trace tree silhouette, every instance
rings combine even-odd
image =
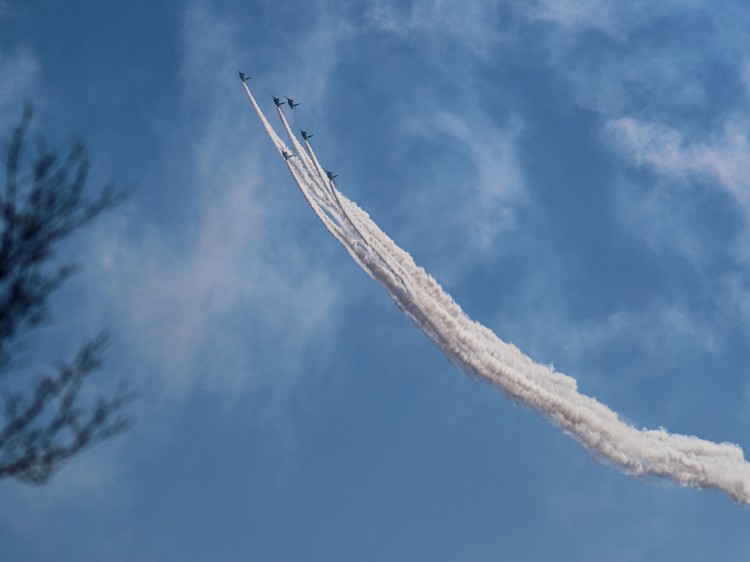
[[[29,483],[44,484],[62,462],[94,444],[118,434],[130,426],[131,420],[123,411],[135,396],[123,382],[109,395],[100,395],[92,401],[85,401],[81,392],[89,376],[101,367],[107,335],[101,334],[83,344],[74,359],[31,381],[19,380],[24,337],[48,318],[48,303],[51,296],[76,270],[71,263],[57,264],[56,251],[61,242],[121,201],[126,195],[107,184],[93,200],[83,197],[90,167],[86,146],[80,141],[74,142],[64,157],[54,150],[49,150],[41,137],[37,139],[35,153],[27,156],[28,146],[27,137],[34,110],[27,105],[6,146],[6,176],[5,191],[0,197],[0,378],[5,406],[0,419],[0,478],[14,477]]]

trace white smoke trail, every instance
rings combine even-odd
[[[344,218],[348,223],[360,241],[365,242],[366,240],[370,248],[385,267],[389,269],[391,273],[398,281],[406,291],[410,291],[408,283],[403,275],[399,274],[399,268],[393,266],[392,260],[385,259],[380,253],[383,249],[377,238],[366,238],[359,229],[367,228],[367,224],[363,224],[357,217],[352,215],[350,202],[341,194],[336,189],[332,180],[329,178],[320,164],[309,142],[305,139],[305,144],[309,157],[308,162],[315,169],[320,180],[328,185],[328,190]]]
[[[728,443],[718,444],[691,436],[670,434],[663,429],[639,430],[621,421],[616,413],[594,399],[579,393],[574,379],[533,361],[514,346],[502,341],[489,329],[470,319],[434,279],[415,263],[409,254],[397,246],[359,207],[337,191],[333,183],[328,184],[337,205],[329,211],[336,217],[337,225],[323,213],[316,211],[316,215],[368,274],[383,285],[399,308],[415,322],[438,346],[450,361],[468,373],[495,383],[514,399],[532,408],[555,423],[598,458],[622,467],[628,473],[636,477],[655,476],[670,479],[682,485],[723,490],[738,503],[750,504],[750,464],[746,462],[741,447]],[[327,198],[319,191],[322,169],[308,143],[309,156],[290,165],[295,180],[314,211]],[[273,141],[275,135],[255,103],[253,104]]]
[[[312,188],[310,182],[314,182],[307,169],[299,163],[294,156],[288,158],[283,157],[284,153],[293,154],[278,136],[267,120],[250,91],[247,85],[243,80],[243,86],[247,96],[269,137],[280,154],[285,160],[288,168],[305,199],[317,217],[324,225],[331,235],[345,247],[350,255],[366,272],[370,270],[366,263],[367,257],[366,252],[360,247],[351,247],[347,242],[348,238],[345,237],[339,224],[335,224],[323,210],[315,197],[311,196]]]
[[[327,188],[327,179],[320,178],[314,165],[307,153],[306,153],[293,133],[288,123],[280,106],[277,106],[276,110],[278,115],[294,149],[308,172],[312,181],[319,193],[317,194],[323,197],[325,205],[329,208],[336,204]],[[315,169],[315,174],[310,171]]]
[[[346,237],[339,224],[334,223],[330,217],[323,211],[315,197],[311,194],[313,184],[309,181],[306,170],[301,166],[299,162],[293,158],[286,159],[286,163],[294,179],[307,202],[315,214],[334,238],[341,243],[358,265],[368,272],[373,269],[373,265],[367,264],[368,257],[363,247],[350,245],[349,243],[350,238]]]
[[[341,243],[357,264],[373,278],[382,283],[392,281],[392,272],[384,261],[375,262],[367,247],[351,235],[347,236],[342,227],[346,223],[336,216],[335,210],[326,199],[328,194],[317,180],[317,169],[314,174],[292,152],[280,139],[265,117],[245,82],[242,83],[246,94],[273,143],[284,159],[295,181],[307,202],[315,214],[334,238]],[[308,164],[312,165],[291,131],[281,109],[277,107],[279,116],[293,144],[306,159]],[[332,221],[331,216],[335,216],[336,222]],[[283,157],[284,152],[291,156]],[[320,199],[321,194],[325,199]]]
[[[280,153],[288,149],[287,148],[278,136],[265,117],[253,96],[244,80],[243,81],[243,86],[246,94],[267,133],[271,139],[274,145]]]

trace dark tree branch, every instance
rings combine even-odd
[[[0,375],[5,375],[17,366],[20,345],[24,336],[47,318],[49,297],[76,271],[70,262],[51,267],[59,243],[123,200],[129,194],[115,191],[110,184],[92,199],[84,198],[84,190],[88,179],[89,161],[85,145],[75,141],[65,157],[48,149],[43,139],[37,139],[35,156],[26,158],[26,139],[33,115],[32,107],[28,105],[18,126],[13,130],[7,147],[5,192],[0,196],[0,366]],[[98,397],[92,405],[81,406],[81,390],[87,378],[100,367],[106,336],[100,336],[83,345],[73,362],[59,365],[56,374],[44,376],[36,382],[31,393],[6,392],[4,413],[0,427],[0,478],[13,476],[28,482],[45,483],[58,464],[94,444],[117,434],[129,427],[130,421],[122,412],[135,396],[122,384],[110,397]]]
[[[94,404],[85,409],[79,405],[80,392],[87,377],[102,366],[102,348],[106,342],[106,336],[99,336],[82,347],[74,361],[59,367],[55,375],[48,375],[38,381],[28,399],[19,393],[5,394],[5,424],[0,434],[0,478],[12,476],[31,483],[41,484],[46,482],[58,464],[88,447],[122,432],[130,426],[131,421],[122,411],[136,396],[134,392],[128,390],[127,385],[121,384],[110,397],[99,397]]]

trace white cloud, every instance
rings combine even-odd
[[[538,4],[531,7],[527,15],[532,19],[536,19],[553,23],[567,31],[591,29],[598,29],[608,33],[619,33],[618,28],[620,24],[617,12],[617,3],[613,0],[541,0]]]
[[[625,117],[608,121],[605,130],[617,151],[633,165],[653,171],[657,176],[657,181],[647,189],[628,190],[627,184],[621,183],[617,198],[620,219],[625,227],[644,240],[654,250],[665,243],[696,264],[702,264],[707,257],[706,244],[692,223],[696,207],[705,195],[716,191],[727,196],[737,214],[741,231],[730,249],[739,263],[750,257],[746,245],[750,232],[750,160],[746,157],[750,152],[750,126],[744,117],[736,116],[726,122],[720,131],[700,138],[692,137],[682,130],[657,122]]]
[[[274,75],[271,79],[284,86],[286,95],[297,97],[304,91],[305,112],[310,117],[318,114],[312,111],[325,97],[332,77],[339,59],[340,50],[347,40],[358,33],[357,28],[344,19],[332,22],[328,18],[328,13],[318,15],[320,22],[310,27],[308,33],[296,37],[296,48],[285,53],[284,64],[274,67]],[[285,88],[292,88],[291,93]]]
[[[735,115],[726,121],[719,130],[701,137],[690,135],[684,130],[657,122],[625,117],[608,121],[605,128],[616,149],[630,164],[653,171],[657,175],[652,185],[635,187],[623,182],[619,185],[617,200],[620,220],[625,230],[640,238],[656,253],[667,248],[676,250],[694,266],[697,274],[705,273],[707,264],[728,255],[740,271],[744,270],[750,256],[747,245],[750,238],[750,148],[750,123],[745,116]],[[730,318],[745,318],[750,327],[750,291],[732,274],[727,278],[725,273],[713,276],[711,286],[716,288],[717,298],[731,301],[723,306],[723,316]],[[736,228],[723,234],[725,242],[718,248],[705,238],[705,230],[696,228],[695,217],[700,217],[705,229],[711,226],[712,214],[700,212],[700,207],[716,192],[730,204],[726,206],[736,218]],[[673,324],[675,329],[685,330],[690,324],[677,319]],[[698,341],[712,342],[700,336],[701,329],[692,331]],[[727,225],[723,224],[711,230],[720,231]],[[734,236],[727,243],[726,236]],[[716,345],[705,348],[711,350]]]
[[[700,233],[689,227],[695,208],[695,203],[689,198],[680,196],[680,190],[671,189],[659,182],[651,186],[630,183],[624,180],[619,181],[615,195],[615,218],[622,233],[634,237],[654,254],[666,251],[681,255],[691,263],[699,265],[706,257],[706,241],[702,239]]]
[[[563,352],[558,355],[575,361],[602,348],[613,342],[629,340],[647,354],[660,357],[664,361],[674,360],[680,357],[686,347],[693,349],[700,349],[708,353],[718,353],[719,345],[710,326],[703,324],[685,310],[674,306],[664,305],[652,309],[638,310],[620,310],[614,312],[602,320],[595,320],[579,323],[561,318],[555,320],[550,316],[538,317],[539,326],[526,327],[525,333],[535,333],[535,343],[531,342],[531,346],[552,346]],[[547,327],[542,330],[543,323],[547,321]],[[537,323],[531,314],[532,322]]]
[[[684,115],[686,111],[707,112],[725,109],[725,105],[717,102],[715,91],[715,72],[723,72],[737,65],[737,52],[741,52],[746,36],[746,26],[741,17],[727,18],[732,10],[716,10],[704,0],[668,0],[658,3],[641,0],[622,2],[611,0],[539,0],[521,10],[529,22],[543,22],[549,24],[540,37],[550,69],[558,74],[576,104],[594,111],[605,119],[626,115],[654,117]]]
[[[408,36],[415,33],[447,37],[458,41],[466,48],[479,56],[490,56],[492,48],[496,47],[502,36],[498,30],[499,14],[500,3],[484,2],[459,3],[448,0],[413,0],[406,10],[395,3],[379,3],[368,11],[366,18],[367,25],[379,30],[399,36]]]
[[[497,236],[515,227],[515,208],[525,201],[526,187],[516,148],[523,129],[521,119],[513,115],[506,128],[500,129],[482,122],[470,122],[465,118],[455,114],[441,113],[436,115],[431,125],[447,133],[451,142],[458,141],[465,154],[474,164],[475,177],[467,194],[463,189],[460,195],[464,202],[458,205],[457,211],[472,245],[483,252],[492,251]],[[433,129],[429,134],[436,134]]]
[[[748,198],[750,194],[750,161],[747,157],[750,147],[748,126],[743,118],[735,118],[726,123],[722,131],[704,140],[690,140],[686,134],[673,127],[628,117],[608,121],[606,128],[621,151],[637,165],[650,168],[666,178],[677,181],[696,180],[720,186],[747,212]]]
[[[103,224],[92,250],[98,269],[90,277],[115,317],[122,318],[137,355],[149,365],[149,371],[161,374],[170,393],[189,391],[196,385],[210,387],[230,395],[259,383],[260,369],[274,368],[280,372],[296,371],[303,355],[314,344],[323,345],[336,324],[334,311],[340,296],[338,283],[324,267],[315,263],[289,232],[287,216],[292,199],[273,200],[278,191],[274,184],[288,179],[274,173],[258,155],[266,146],[259,126],[255,141],[249,141],[238,123],[237,112],[244,97],[235,76],[237,26],[217,18],[201,4],[188,9],[184,30],[185,48],[183,72],[189,85],[193,76],[203,77],[187,89],[181,102],[187,112],[202,108],[177,135],[170,155],[175,169],[180,169],[187,182],[163,186],[176,198],[186,198],[185,224],[145,225],[134,206],[116,229]],[[214,86],[231,80],[231,94]],[[273,380],[287,384],[277,371]]]
[[[264,231],[275,228],[259,216],[257,192],[248,181],[224,185],[200,209],[194,231],[176,247],[166,232],[156,229],[136,239],[125,229],[100,236],[94,250],[99,270],[95,281],[127,326],[127,333],[141,356],[154,372],[162,374],[172,392],[190,390],[195,384],[223,387],[231,393],[256,383],[259,368],[253,361],[253,341],[273,345],[279,359],[275,368],[282,372],[298,366],[295,361],[311,342],[322,343],[334,324],[331,315],[336,303],[337,283],[311,264],[302,251],[283,239],[265,235]],[[266,368],[275,366],[267,362],[273,355],[262,357]]]
[[[527,8],[526,16],[533,20],[545,21],[555,25],[566,33],[579,33],[591,30],[598,30],[616,39],[624,41],[633,30],[665,14],[674,14],[684,10],[694,9],[703,6],[701,0],[669,0],[658,4],[644,0],[635,0],[628,2],[619,2],[615,0],[540,0]]]

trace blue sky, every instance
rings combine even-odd
[[[469,314],[534,358],[576,378],[582,392],[595,397],[633,424],[750,446],[750,383],[747,372],[750,323],[750,59],[746,34],[750,9],[740,2],[646,1],[430,2],[134,2],[121,6],[82,1],[60,4],[30,0],[0,3],[0,123],[7,131],[26,98],[36,102],[38,130],[61,144],[76,133],[90,142],[94,181],[138,185],[136,197],[82,234],[66,249],[85,267],[54,301],[54,322],[31,342],[40,364],[73,354],[79,342],[106,326],[113,336],[101,385],[126,377],[142,390],[132,431],[71,461],[43,489],[0,481],[0,548],[8,560],[602,560],[746,560],[748,513],[721,494],[635,480],[592,460],[580,446],[532,412],[456,370],[322,228],[303,200],[244,97],[236,69],[250,73],[253,93],[272,118],[272,95],[288,95],[303,104],[289,117],[293,126],[311,131],[318,158],[339,175],[338,185],[446,288]]]

